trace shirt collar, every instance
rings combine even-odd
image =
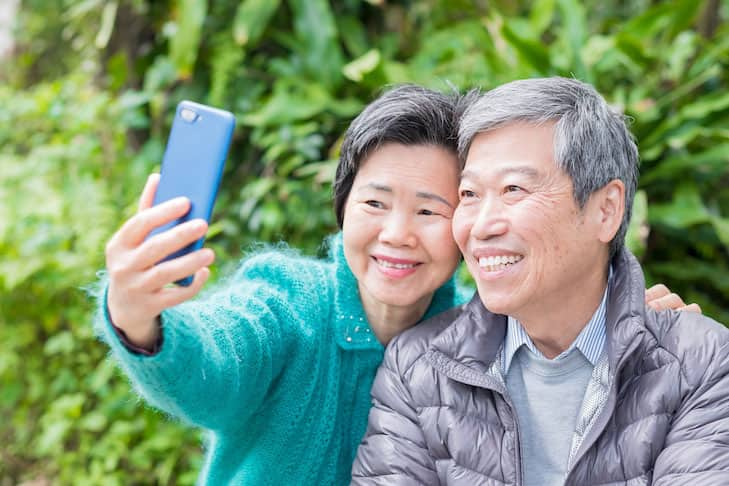
[[[600,304],[588,323],[582,330],[570,347],[554,359],[557,360],[563,358],[576,347],[594,367],[602,352],[606,338],[606,317],[608,292],[612,278],[613,270],[611,265],[609,269],[608,282]],[[502,354],[502,367],[505,376],[508,372],[513,358],[521,346],[525,346],[538,357],[546,359],[533,343],[521,323],[515,318],[508,316],[507,329]]]

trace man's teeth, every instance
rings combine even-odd
[[[506,256],[500,256],[480,257],[478,261],[479,266],[489,271],[495,271],[505,269],[509,265],[516,263],[523,259],[523,255],[510,255]]]
[[[413,268],[417,265],[416,263],[408,264],[394,263],[381,260],[377,260],[378,265],[382,266],[386,268],[404,269]]]

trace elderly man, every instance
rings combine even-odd
[[[518,80],[486,93],[468,107],[459,130],[461,156],[465,161],[460,188],[460,203],[453,217],[453,232],[479,292],[470,303],[440,315],[404,333],[389,346],[372,391],[374,406],[353,470],[354,484],[572,485],[729,484],[729,330],[701,314],[651,310],[644,305],[644,282],[640,265],[623,245],[638,175],[638,151],[624,122],[590,86],[570,78]]]

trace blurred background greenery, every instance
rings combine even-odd
[[[0,486],[30,481],[36,484],[193,484],[201,459],[199,435],[142,406],[105,356],[106,350],[92,335],[90,319],[93,305],[82,290],[103,266],[103,245],[120,223],[135,211],[136,199],[148,173],[158,168],[176,102],[186,98],[233,110],[238,122],[209,241],[219,256],[215,274],[227,272],[251,241],[283,239],[314,254],[323,236],[336,228],[330,200],[330,185],[342,135],[352,117],[388,83],[417,82],[438,89],[494,86],[517,78],[550,75],[573,76],[592,83],[631,118],[641,151],[643,169],[629,244],[643,261],[649,282],[662,281],[716,319],[729,324],[729,27],[729,3],[717,0],[632,1],[598,0],[405,1],[245,0],[0,0],[6,19],[0,31],[0,137]]]

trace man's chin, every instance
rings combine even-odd
[[[490,293],[479,290],[479,295],[484,306],[493,314],[511,315],[513,316],[516,309],[514,299],[509,296],[503,296],[493,295],[493,292]]]

